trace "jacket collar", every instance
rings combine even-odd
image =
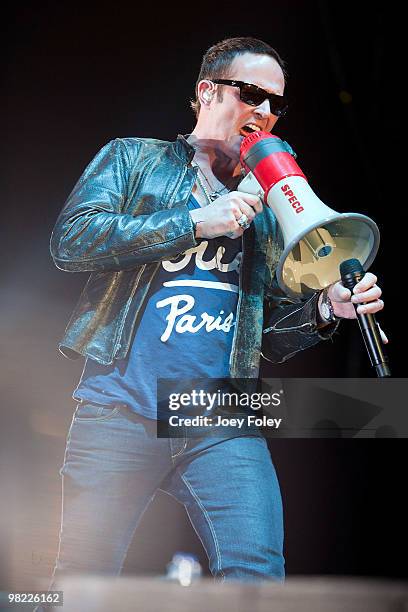
[[[188,134],[184,136],[184,135],[179,134],[176,141],[173,143],[174,147],[174,152],[184,163],[189,164],[192,160],[194,156],[195,150],[187,141],[185,137],[190,135]]]

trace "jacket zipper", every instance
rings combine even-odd
[[[129,309],[135,293],[137,289],[140,278],[147,264],[143,264],[138,273],[134,283],[130,297],[128,300],[128,304],[125,312],[122,319],[122,323],[118,332],[112,355],[113,359],[114,359],[118,351],[121,347],[121,343],[120,345],[123,330],[126,320]],[[135,322],[138,315],[138,311],[135,315]]]

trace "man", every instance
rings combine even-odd
[[[374,274],[367,273],[352,295],[338,282],[325,294],[318,292],[304,302],[291,301],[277,289],[274,274],[282,247],[275,218],[256,196],[235,191],[240,179],[239,150],[243,136],[256,129],[271,131],[285,108],[283,60],[269,45],[253,38],[235,38],[220,42],[205,53],[196,88],[197,123],[191,135],[173,142],[133,138],[117,139],[106,145],[89,165],[72,192],[56,224],[50,244],[55,264],[63,270],[92,272],[60,346],[66,356],[86,355],[85,369],[74,395],[79,402],[69,433],[63,467],[63,520],[54,581],[72,572],[119,574],[139,519],[159,487],[183,503],[207,553],[212,574],[220,580],[282,580],[284,575],[282,511],[278,480],[263,436],[237,433],[225,438],[156,438],[156,378],[213,378],[218,377],[257,378],[261,351],[272,361],[281,361],[333,334],[339,317],[355,318],[354,303],[370,302],[359,307],[359,312],[378,312],[383,306]],[[216,83],[221,79],[241,81],[262,88],[252,100],[235,84]],[[321,300],[331,304],[330,315],[325,318]],[[271,332],[262,336],[264,314]]]

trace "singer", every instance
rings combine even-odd
[[[56,223],[50,243],[55,266],[66,271],[92,273],[72,316],[59,349],[68,357],[86,357],[83,373],[73,395],[78,404],[69,431],[63,467],[63,510],[59,550],[52,581],[70,573],[119,575],[132,537],[142,515],[159,488],[183,503],[208,555],[210,571],[217,580],[284,580],[282,505],[278,481],[265,440],[261,435],[241,435],[239,431],[224,439],[158,439],[155,434],[157,378],[257,377],[263,344],[276,363],[331,337],[341,318],[356,318],[354,303],[362,313],[376,313],[384,307],[375,275],[367,272],[352,293],[339,282],[301,302],[284,296],[273,279],[280,252],[275,217],[257,196],[236,191],[242,173],[238,158],[243,137],[256,130],[271,131],[286,110],[284,62],[273,48],[260,40],[247,37],[226,39],[205,52],[192,104],[197,121],[192,133],[170,142],[129,137],[115,139],[102,148],[85,170],[70,195]],[[262,335],[266,316],[272,332]],[[267,245],[259,240],[268,235]]]

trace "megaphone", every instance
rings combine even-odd
[[[295,160],[295,155],[290,145],[278,137],[266,132],[258,131],[246,136],[241,144],[240,156],[241,166],[247,174],[236,189],[257,195],[271,208],[276,217],[282,232],[284,243],[284,249],[278,264],[276,272],[278,284],[286,294],[296,297],[305,297],[340,280],[339,266],[345,259],[358,258],[366,271],[372,263],[378,251],[380,235],[378,228],[374,221],[365,215],[354,213],[338,213],[323,203],[316,195],[308,184],[306,177]]]

